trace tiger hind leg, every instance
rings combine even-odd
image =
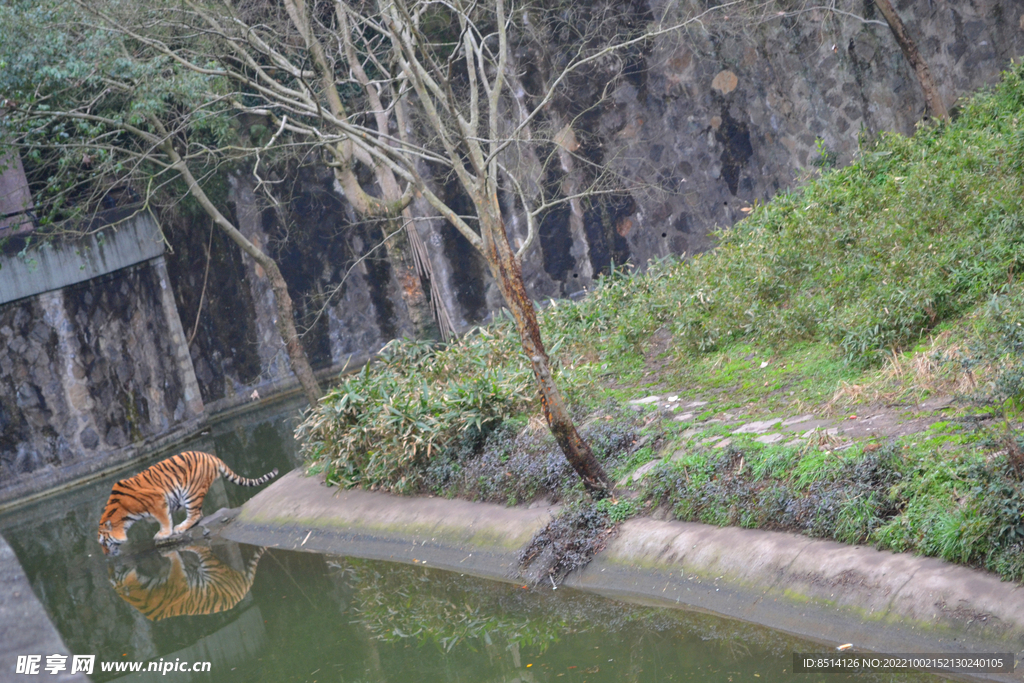
[[[197,524],[203,515],[202,510],[205,496],[199,496],[191,502],[185,501],[186,518],[181,523],[174,527],[173,531],[176,535],[183,533]]]

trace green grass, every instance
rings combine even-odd
[[[640,484],[639,498],[600,510],[616,521],[666,505],[678,519],[800,532],[989,568],[1014,581],[1024,578],[1024,455],[1012,426],[1024,414],[1024,287],[1017,283],[1024,268],[1024,67],[1017,65],[997,85],[964,102],[952,123],[920,128],[913,137],[885,134],[864,146],[857,160],[755,208],[746,219],[717,234],[718,248],[688,260],[667,259],[649,264],[642,274],[613,267],[580,302],[560,301],[540,312],[542,330],[562,386],[605,468],[619,480],[657,457],[662,461]],[[574,502],[584,493],[544,429],[526,425],[540,410],[511,322],[499,316],[497,323],[450,346],[400,342],[379,362],[331,393],[299,430],[304,453],[340,484],[521,503],[543,493]],[[739,419],[851,410],[866,402],[913,406],[929,396],[957,395],[946,420],[910,437],[831,452],[830,442],[790,448],[736,436],[725,449],[701,442],[735,428],[706,421],[728,413]],[[683,425],[654,410],[625,408],[624,402],[653,392],[710,401]],[[977,421],[986,414],[1007,421],[1002,433]]]

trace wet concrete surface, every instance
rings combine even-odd
[[[937,653],[952,654],[1010,652],[1019,655],[1024,645],[1024,592],[1016,584],[1001,582],[997,576],[937,560],[824,541],[793,534],[637,518],[624,522],[617,535],[586,569],[566,579],[566,585],[619,597],[672,602],[701,608],[823,641],[831,649],[846,642],[863,651]],[[1010,676],[992,676],[992,680],[1022,680],[1021,672]]]
[[[41,677],[48,681],[57,681],[63,683],[88,683],[89,678],[81,673],[71,674],[72,662],[70,654],[41,604],[34,594],[14,552],[6,541],[0,536],[0,681],[32,680]],[[26,673],[17,673],[18,656],[39,655],[38,673],[34,676]],[[45,669],[48,655],[62,655],[68,657],[64,662],[65,670],[51,673]]]
[[[817,540],[794,534],[715,527],[700,524],[637,518],[623,522],[612,540],[587,568],[566,578],[565,585],[634,601],[707,610],[817,640],[824,651],[852,642],[855,650],[889,653],[905,652],[958,654],[1024,652],[1024,592],[1016,584],[1001,582],[997,576],[936,560]],[[407,498],[361,491],[339,491],[294,471],[254,497],[220,533],[230,540],[276,547],[421,564],[508,581],[518,580],[517,556],[520,550],[557,510],[553,507],[517,508],[434,498]],[[1024,681],[1024,670],[1013,674],[957,675],[964,680]]]

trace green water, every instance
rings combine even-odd
[[[95,539],[97,521],[113,482],[131,471],[0,515],[0,531],[14,549],[35,591],[72,654],[96,654],[95,680],[420,683],[444,682],[577,683],[707,680],[711,681],[852,680],[855,676],[792,674],[792,652],[824,651],[825,647],[753,625],[690,611],[635,606],[565,589],[536,591],[428,568],[268,549],[258,559],[250,586],[245,573],[258,548],[219,541],[104,557]],[[214,426],[208,434],[183,448],[213,451],[238,472],[253,477],[276,467],[284,472],[295,467],[294,410],[276,414],[256,413]],[[99,672],[100,662],[159,661],[210,662],[210,673],[127,674]],[[220,483],[207,498],[206,512],[243,503],[255,491]],[[855,678],[882,681],[937,680],[934,676],[882,674]],[[186,575],[206,577],[207,593],[174,579],[178,566]],[[137,524],[132,538],[154,532],[157,526]]]

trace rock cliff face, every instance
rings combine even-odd
[[[597,142],[628,178],[655,183],[665,194],[635,193],[636,211],[619,223],[635,263],[666,254],[700,251],[712,245],[707,234],[715,225],[728,226],[744,216],[739,210],[795,185],[826,149],[841,166],[853,158],[859,139],[890,130],[909,135],[924,116],[924,97],[913,71],[871,1],[848,6],[858,17],[816,10],[766,12],[760,17],[711,15],[702,24],[659,39],[644,56],[636,77],[619,79],[612,94],[615,105],[602,109],[592,130],[602,131]],[[896,7],[932,72],[946,105],[995,79],[1010,59],[1024,52],[1024,17],[1020,3],[994,0],[975,2],[900,2]],[[675,3],[656,3],[651,13],[678,17]]]
[[[924,96],[913,71],[873,3],[865,0],[831,11],[782,2],[754,16],[746,5],[712,12],[680,31],[660,36],[641,48],[604,60],[571,78],[567,96],[555,100],[547,125],[565,126],[562,143],[586,161],[608,166],[624,180],[625,190],[589,203],[572,203],[550,211],[541,221],[539,238],[522,265],[529,290],[536,299],[580,295],[613,263],[642,266],[651,258],[695,253],[714,246],[710,231],[743,218],[743,209],[794,186],[823,164],[848,164],[860,140],[889,130],[909,135],[924,117]],[[278,259],[308,331],[303,341],[316,368],[336,368],[360,361],[396,335],[410,335],[409,316],[381,244],[382,226],[360,222],[325,168],[303,167],[288,173],[291,201],[274,211],[254,192],[251,177],[231,177],[229,194],[239,226]],[[205,401],[219,407],[247,398],[253,386],[283,382],[289,374],[273,321],[272,293],[255,264],[219,236],[214,234],[205,294],[201,294],[210,228],[201,221],[167,229],[176,254],[167,257],[183,322],[190,333],[201,296],[205,303],[190,348]],[[896,7],[933,74],[946,105],[996,79],[1012,57],[1024,54],[1024,7],[1014,0],[896,2]],[[483,319],[502,302],[482,263],[460,234],[416,201],[417,227],[433,269],[432,289],[458,330]],[[525,88],[536,90],[573,45],[556,27],[517,54]],[[658,16],[668,25],[697,10],[697,4],[660,2],[621,4],[618,22],[630,26],[648,25]],[[587,179],[565,154],[559,172],[538,181],[570,187]],[[511,240],[526,234],[523,218],[511,211],[506,219]],[[438,180],[437,192],[460,207],[458,193]]]

